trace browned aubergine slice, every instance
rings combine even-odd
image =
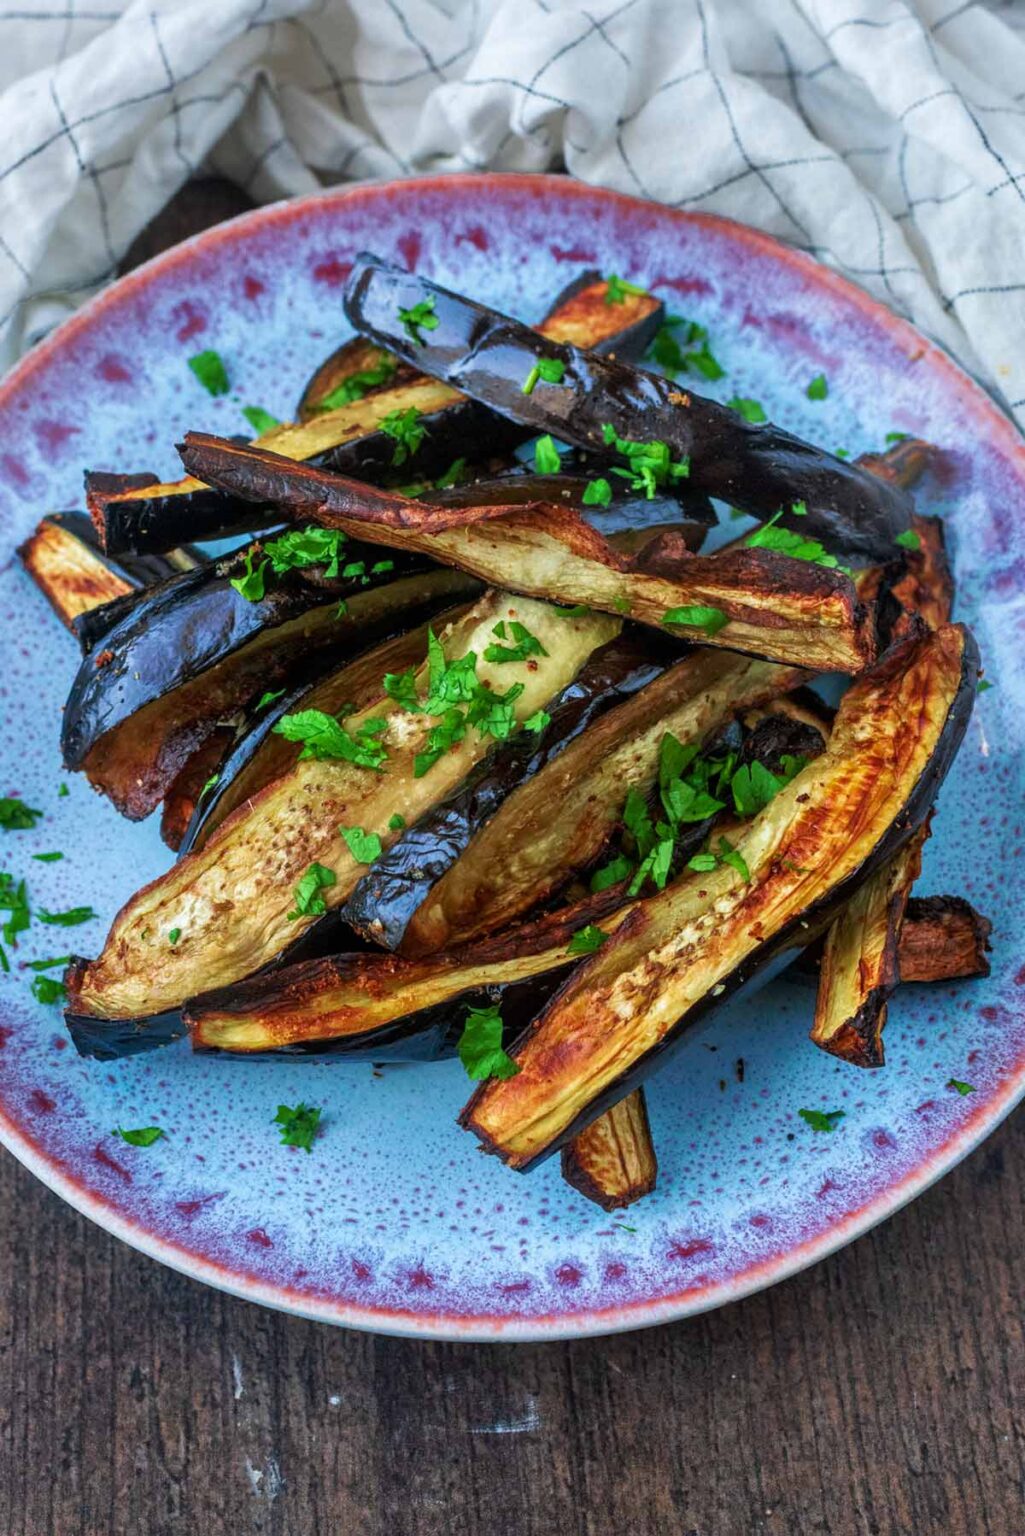
[[[732,863],[686,877],[643,904],[571,978],[511,1049],[518,1075],[483,1085],[467,1104],[460,1121],[513,1167],[523,1170],[559,1148],[640,1083],[686,1035],[687,1026],[792,945],[804,945],[869,876],[894,856],[923,823],[963,736],[973,703],[978,661],[975,643],[961,626],[948,626],[898,649],[853,685],[841,703],[827,751],[801,771],[738,835],[736,845],[748,878]]]
[[[947,895],[921,898],[912,896],[908,902],[900,938],[899,967],[901,983],[916,982],[927,983],[990,975],[990,966],[987,957],[992,924],[963,898]]]
[[[529,434],[447,385],[408,368],[399,368],[390,383],[365,391],[333,410],[308,412],[304,421],[274,427],[257,440],[259,445],[291,460],[310,461],[372,482],[396,474],[440,476],[471,444],[475,461],[506,454]],[[155,476],[97,473],[86,476],[87,506],[107,549],[111,551],[160,549],[184,539],[200,540],[265,527],[273,515],[272,504],[236,501],[195,478],[161,484]],[[605,304],[606,284],[593,278],[570,287],[557,301],[541,329],[555,339],[570,339],[598,350],[610,347],[629,352],[642,349],[659,324],[663,306],[649,296],[632,296],[625,305]],[[397,440],[382,424],[409,412],[424,433],[412,454],[399,452]]]
[[[874,627],[847,574],[764,549],[740,548],[713,556],[691,555],[682,536],[670,530],[632,554],[624,554],[569,506],[549,504],[437,531],[442,502],[408,501],[394,493],[377,492],[373,504],[366,501],[359,483],[252,448],[192,432],[179,449],[187,468],[238,496],[271,501],[285,516],[355,533],[397,549],[423,551],[442,563],[549,601],[619,613],[685,638],[820,670],[859,672],[875,655]],[[378,509],[385,496],[395,504],[386,521]]]
[[[322,581],[312,572],[292,571],[272,581],[259,599],[251,602],[232,585],[248,568],[242,555],[184,574],[145,591],[82,661],[64,711],[61,740],[66,768],[82,771],[129,819],[141,819],[156,807],[190,755],[200,747],[219,724],[267,690],[280,686],[296,663],[308,663],[317,650],[334,649],[349,638],[354,649],[365,644],[364,636],[392,632],[402,621],[400,615],[437,591],[442,600],[452,590],[451,573],[430,572],[423,557],[380,562],[379,551],[349,545],[344,557],[360,573]]]
[[[330,910],[342,905],[364,869],[341,829],[379,838],[383,850],[398,836],[396,817],[414,821],[453,789],[490,750],[500,729],[507,735],[533,716],[576,675],[592,652],[619,631],[619,622],[598,614],[563,620],[548,606],[492,590],[438,636],[446,667],[474,653],[481,700],[489,689],[494,701],[488,720],[469,721],[460,736],[450,720],[410,711],[387,695],[383,679],[375,700],[340,723],[329,717],[291,717],[290,734],[308,737],[306,757],[235,811],[204,845],[131,899],[116,918],[101,957],[74,965],[69,975],[70,1013],[125,1018],[164,1011],[209,988],[230,984],[261,968],[315,921],[316,913],[297,906],[296,887],[315,863],[335,877],[319,894],[319,905]],[[498,620],[522,622],[547,653],[526,663],[501,664],[484,659]],[[419,668],[413,686],[425,697],[434,661]],[[166,936],[174,929],[180,936],[172,947]],[[441,728],[449,731],[447,744],[438,739]]]
[[[563,1148],[561,1167],[563,1179],[585,1197],[608,1211],[625,1208],[653,1191],[656,1186],[658,1167],[643,1088],[637,1088],[595,1120]]]
[[[513,319],[367,254],[358,259],[345,289],[346,313],[357,331],[524,426],[591,450],[608,443],[610,432],[630,444],[659,442],[699,489],[763,518],[798,504],[806,509],[795,521],[801,532],[823,539],[835,552],[889,558],[896,536],[908,527],[912,504],[902,490],[770,424],[752,425],[734,410],[638,368],[550,340]],[[529,393],[523,388],[529,374],[544,359],[563,368],[557,382],[540,381]],[[418,305],[424,305],[434,323],[431,329],[405,326],[401,316]]]

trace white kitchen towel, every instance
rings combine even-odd
[[[115,0],[22,0],[0,16],[0,362],[8,362],[110,276],[130,241],[185,180],[204,168],[224,173],[262,202],[347,179],[488,167],[510,170],[564,168],[575,176],[685,208],[714,210],[768,230],[833,265],[942,342],[1025,422],[1025,4],[947,0],[138,0],[123,6]]]

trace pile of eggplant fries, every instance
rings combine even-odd
[[[660,301],[636,286],[584,273],[536,330],[367,255],[353,268],[344,310],[356,333],[312,375],[292,424],[272,426],[252,444],[191,432],[179,449],[187,477],[169,484],[144,473],[86,475],[87,512],[48,516],[20,552],[25,566],[76,637],[83,653],[62,721],[63,758],[131,820],[162,810],[162,835],[179,860],[123,906],[98,957],[74,959],[66,975],[68,1028],[81,1054],[110,1060],[188,1037],[194,1051],[231,1056],[425,1061],[457,1053],[477,1085],[459,1120],[486,1148],[520,1171],[559,1151],[566,1180],[609,1210],[651,1191],[658,1171],[641,1084],[708,1010],[788,963],[818,984],[811,1041],[854,1066],[882,1067],[887,1000],[898,985],[986,974],[989,923],[959,897],[912,895],[937,794],[967,728],[980,665],[971,633],[950,621],[953,593],[941,522],[917,511],[910,492],[935,450],[913,439],[850,463],[645,369],[641,361],[666,320]],[[760,520],[756,531],[704,554],[715,498]],[[835,712],[811,685],[826,672],[849,680]],[[230,557],[205,557],[197,542],[249,535]]]

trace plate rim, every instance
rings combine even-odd
[[[24,1128],[0,1107],[0,1143],[29,1171],[71,1207],[132,1248],[190,1278],[242,1299],[310,1320],[388,1335],[453,1342],[546,1342],[605,1336],[682,1320],[733,1302],[788,1279],[852,1242],[907,1205],[972,1153],[1025,1096],[1025,1058],[1021,1059],[997,1093],[987,1098],[941,1145],[897,1182],[820,1232],[732,1278],[686,1287],[670,1295],[611,1306],[518,1317],[514,1314],[425,1312],[316,1297],[221,1265],[126,1218],[104,1195],[89,1189],[38,1146]],[[987,441],[1018,463],[1025,479],[1025,442],[1009,414],[944,348],[839,272],[772,235],[717,214],[677,208],[551,173],[460,172],[394,180],[370,180],[266,204],[218,223],[161,252],[101,290],[33,347],[0,381],[0,408],[80,332],[87,332],[108,306],[126,302],[195,254],[302,217],[306,212],[398,194],[444,188],[468,196],[501,188],[597,200],[624,210],[653,212],[673,223],[714,230],[769,259],[796,267],[807,280],[836,293],[884,329],[905,350],[939,370],[965,397],[965,411],[985,421]]]

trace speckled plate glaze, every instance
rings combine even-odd
[[[19,793],[46,814],[34,831],[3,835],[3,866],[27,877],[33,901],[51,908],[92,902],[100,917],[72,932],[33,925],[0,982],[0,1138],[69,1203],[148,1254],[235,1294],[327,1321],[397,1333],[465,1339],[571,1337],[653,1324],[716,1306],[794,1273],[877,1223],[965,1156],[1025,1092],[1025,941],[1011,911],[1019,907],[1025,587],[1025,446],[983,392],[923,337],[837,276],[759,233],[552,178],[469,176],[363,187],[254,212],[171,251],[112,287],[29,356],[0,389],[1,794]],[[993,976],[985,982],[901,991],[891,1004],[885,1071],[865,1074],[836,1062],[807,1043],[813,993],[781,980],[700,1028],[649,1088],[661,1172],[657,1193],[620,1218],[608,1217],[561,1184],[556,1161],[523,1178],[482,1155],[453,1122],[468,1089],[458,1063],[372,1071],[368,1065],[235,1063],[192,1058],[184,1046],[108,1066],[76,1059],[55,1010],[34,1003],[22,962],[70,947],[94,954],[119,904],[169,863],[154,824],[128,825],[80,779],[62,796],[57,724],[76,650],[12,555],[43,511],[77,505],[85,466],[178,472],[173,442],[188,427],[238,433],[243,402],[289,417],[310,369],[346,335],[340,289],[356,252],[367,247],[532,320],[577,270],[591,265],[646,284],[708,328],[727,375],[717,393],[758,397],[775,420],[833,448],[878,449],[890,429],[918,432],[948,450],[946,471],[927,499],[947,516],[957,567],[959,616],[974,625],[994,690],[981,696],[960,757],[944,788],[919,890],[963,893],[995,920]],[[301,1099],[324,1107],[322,1134],[312,1156],[277,1144],[275,1107]],[[226,358],[235,393],[213,400],[194,381],[185,359],[208,346]],[[157,1123],[168,1137],[146,1151],[115,1141],[110,1128]],[[834,1134],[814,1134],[796,1114],[802,1105],[846,1112]],[[827,401],[809,402],[805,386],[820,371],[830,380]],[[63,863],[35,863],[31,854],[61,848]],[[965,1098],[945,1086],[952,1076],[975,1085]]]

